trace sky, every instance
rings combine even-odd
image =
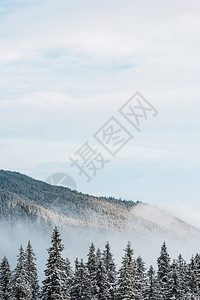
[[[0,168],[19,172],[44,181],[53,174],[61,172],[73,178],[79,191],[90,194],[119,197],[135,201],[141,201],[161,206],[189,222],[200,226],[198,214],[200,207],[199,201],[200,195],[199,180],[200,158],[199,154],[200,144],[200,100],[199,74],[200,68],[200,1],[158,1],[114,0],[108,1],[28,0],[0,1]],[[114,157],[93,137],[112,116],[135,138],[128,141]],[[70,161],[69,157],[75,157],[77,152],[87,141],[93,149],[97,149],[109,162],[88,182],[84,174],[79,175],[79,169]],[[155,117],[150,113],[147,120],[142,120],[140,133],[118,111],[137,91],[159,112]]]

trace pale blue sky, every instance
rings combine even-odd
[[[43,180],[52,173],[60,171],[70,174],[75,180],[80,191],[100,195],[108,195],[175,207],[178,214],[187,220],[188,204],[196,210],[200,198],[199,177],[200,160],[199,156],[200,140],[199,126],[200,102],[199,74],[200,70],[200,5],[199,1],[74,1],[59,0],[7,1],[0,1],[0,168],[18,171]],[[87,140],[94,142],[92,135],[113,115],[118,117],[118,109],[138,90],[160,111],[156,118],[147,121],[141,133],[132,132],[136,137],[94,178],[90,184],[86,183],[85,178],[78,176],[76,169],[70,168],[68,158]],[[197,223],[198,216],[191,213],[193,220]],[[131,130],[127,123],[122,124]]]

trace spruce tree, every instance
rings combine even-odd
[[[110,300],[111,298],[108,279],[106,268],[103,260],[102,257],[100,249],[98,249],[96,255],[96,275],[95,273],[96,279],[96,285],[97,289],[95,297],[95,299],[100,300]]]
[[[26,252],[26,266],[29,283],[31,289],[32,297],[32,298],[30,299],[35,300],[39,299],[39,288],[37,270],[36,265],[35,260],[36,262],[35,254],[33,251],[30,241],[28,241],[28,244]]]
[[[184,294],[187,294],[189,290],[189,287],[187,277],[187,264],[186,262],[181,255],[182,254],[179,254],[177,262],[178,271],[180,282],[181,289]]]
[[[159,300],[163,299],[162,294],[161,287],[156,277],[155,271],[153,267],[154,266],[150,266],[150,267],[147,273],[147,277],[144,294],[144,299],[147,300]]]
[[[171,271],[170,258],[167,249],[166,243],[164,242],[161,248],[161,252],[159,257],[157,261],[158,265],[158,269],[157,274],[158,279],[161,286],[162,292],[166,300],[170,300],[171,290],[170,292],[171,283],[172,285],[171,278]]]
[[[95,247],[93,243],[91,243],[91,245],[89,249],[88,258],[87,266],[90,280],[91,284],[91,292],[93,297],[95,296],[97,292],[96,275],[96,252]]]
[[[125,250],[125,254],[122,260],[122,264],[120,269],[119,271],[119,275],[117,283],[117,287],[116,296],[118,300],[134,300],[138,299],[138,295],[137,284],[138,284],[136,275],[137,271],[135,259],[133,257],[133,250],[131,247],[131,245],[129,241],[128,244]]]
[[[106,270],[107,274],[107,278],[109,286],[110,299],[113,300],[114,300],[115,289],[116,281],[117,272],[116,271],[116,266],[114,262],[113,256],[111,252],[109,242],[107,242],[105,246],[105,249],[103,253],[103,260]]]
[[[11,272],[9,263],[5,255],[4,258],[2,260],[0,267],[0,295],[2,300],[8,300],[10,299],[10,295],[11,289],[10,291],[11,276]]]
[[[172,266],[172,283],[171,287],[169,287],[171,291],[171,298],[177,300],[182,300],[183,298],[184,293],[183,292],[181,289],[181,285],[179,275],[178,269],[178,265],[176,261],[174,259]]]
[[[102,254],[100,248],[98,248],[96,252],[95,267],[95,272],[96,274],[97,267],[100,262],[102,258]]]
[[[142,256],[139,256],[136,261],[137,270],[138,280],[139,281],[138,288],[139,292],[143,297],[144,295],[144,291],[145,293],[144,289],[146,284],[146,271],[145,264],[141,257]]]
[[[73,276],[73,270],[72,270],[70,262],[68,258],[66,258],[64,262],[65,266],[64,269],[66,277],[67,285],[68,286],[70,286],[72,282]]]
[[[198,276],[196,264],[194,257],[192,256],[190,263],[188,266],[188,270],[187,274],[188,278],[188,283],[190,292],[189,294],[193,297],[195,298],[196,297],[199,295],[199,287]]]
[[[199,287],[199,291],[200,289],[200,256],[198,253],[196,254],[194,260],[195,258],[195,261],[197,272]]]
[[[71,298],[70,297],[67,284],[66,285],[67,280],[65,272],[65,262],[61,255],[62,252],[64,248],[59,232],[56,226],[55,228],[52,235],[51,246],[48,250],[49,257],[48,258],[46,266],[47,266],[46,270],[45,271],[45,280],[43,281],[42,298],[44,300],[64,300],[62,299],[68,300]]]
[[[29,283],[29,279],[26,266],[26,255],[24,251],[22,245],[19,250],[19,253],[17,261],[17,265],[15,269],[13,274],[12,289],[12,295],[11,299],[16,300],[31,300],[32,298],[31,287]]]
[[[88,271],[82,259],[81,260],[80,264],[77,258],[76,260],[75,263],[75,271],[72,282],[70,292],[71,290],[71,300],[90,300],[92,299],[91,288],[91,283],[89,277]]]

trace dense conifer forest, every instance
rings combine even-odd
[[[118,271],[108,242],[107,242],[103,251],[96,249],[94,244],[92,243],[89,249],[86,262],[81,259],[76,258],[74,267],[72,267],[68,258],[63,258],[62,253],[64,246],[59,232],[56,226],[51,237],[51,245],[48,250],[48,257],[44,274],[44,279],[40,287],[39,284],[36,263],[36,258],[29,240],[26,251],[20,246],[16,268],[12,271],[6,255],[3,259],[0,266],[0,300],[19,300],[23,299],[30,300],[94,300],[172,300],[176,299],[181,300],[195,300],[200,299],[200,254],[193,256],[188,264],[180,254],[177,259],[171,260],[165,241],[162,245],[160,255],[157,260],[157,266],[156,270],[151,266],[147,269],[141,256],[134,258],[134,252],[129,241],[126,247]]]

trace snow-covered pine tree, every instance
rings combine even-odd
[[[31,289],[32,297],[31,299],[34,300],[38,300],[40,295],[39,294],[39,287],[37,271],[36,265],[35,260],[36,262],[35,254],[33,251],[30,241],[28,241],[28,243],[26,253],[26,265],[27,273],[29,280],[29,284]]]
[[[159,257],[157,261],[158,265],[158,269],[157,274],[158,279],[161,286],[162,292],[165,300],[170,300],[170,297],[171,293],[170,288],[172,283],[171,278],[171,271],[170,258],[167,249],[166,243],[164,242],[161,248],[161,252]]]
[[[103,253],[103,260],[106,270],[107,274],[107,278],[109,285],[110,299],[113,300],[114,300],[114,297],[116,285],[116,277],[117,275],[116,266],[114,262],[113,255],[112,255],[109,243],[108,241],[105,246],[105,249]]]
[[[73,277],[73,270],[72,270],[70,262],[68,258],[66,258],[64,262],[65,264],[65,273],[67,282],[67,286],[71,286],[72,281]]]
[[[177,261],[178,271],[180,282],[181,289],[184,294],[187,294],[189,290],[189,287],[187,277],[187,264],[185,260],[183,258],[181,254],[179,254]]]
[[[8,300],[10,299],[10,295],[9,297],[11,291],[10,287],[11,277],[11,272],[9,262],[5,255],[0,265],[0,299],[4,300]]]
[[[172,266],[172,283],[171,287],[169,287],[171,291],[171,299],[178,300],[182,300],[184,295],[184,294],[181,288],[180,277],[179,279],[178,265],[176,261],[174,259]]]
[[[136,300],[140,299],[140,295],[138,295],[138,283],[136,263],[134,258],[133,257],[133,250],[131,247],[131,245],[129,241],[128,244],[125,250],[125,254],[122,260],[122,264],[120,270],[119,269],[119,274],[117,282],[117,286],[116,295],[117,300]]]
[[[68,285],[70,286],[72,282],[73,274],[73,272],[69,258],[67,257],[65,260],[65,273],[67,277]]]
[[[42,296],[42,300],[68,300],[71,298],[70,297],[67,284],[67,278],[65,272],[65,264],[64,260],[61,255],[62,252],[64,248],[60,235],[60,234],[57,227],[55,227],[55,228],[52,235],[51,246],[48,250],[49,257],[48,258],[46,266],[47,266],[46,270],[45,271],[45,280],[43,281]]]
[[[96,252],[95,247],[93,243],[91,243],[91,245],[89,249],[88,257],[87,266],[88,271],[91,284],[91,292],[93,297],[95,296],[97,292],[96,277]]]
[[[80,280],[79,267],[79,263],[78,258],[76,258],[75,263],[75,270],[70,287],[70,291],[71,299],[73,300],[79,297],[80,290],[79,289]]]
[[[197,253],[195,256],[194,260],[195,258],[195,260],[197,272],[198,277],[199,289],[200,291],[200,255]]]
[[[102,254],[100,248],[98,248],[96,252],[96,256],[95,267],[96,271],[97,269],[97,267],[102,258]]]
[[[89,277],[88,271],[82,259],[81,260],[80,264],[77,258],[76,260],[75,263],[75,271],[72,282],[70,292],[71,290],[71,299],[74,300],[90,300],[92,299],[91,290],[91,283]]]
[[[156,274],[154,269],[151,265],[147,273],[147,278],[145,288],[144,296],[144,300],[161,300],[163,299],[162,294],[161,287],[156,277]]]
[[[188,266],[187,277],[188,281],[189,291],[188,295],[189,295],[195,299],[199,296],[199,288],[198,275],[197,271],[196,264],[194,257],[192,256],[190,263]]]
[[[140,294],[144,297],[145,288],[146,282],[146,271],[145,264],[141,257],[142,256],[139,256],[136,261],[137,270],[138,280],[139,278],[139,283],[138,287]]]
[[[14,300],[23,300],[21,299],[27,300],[31,300],[32,298],[31,288],[29,282],[29,278],[27,273],[26,262],[26,255],[24,251],[22,245],[19,250],[19,253],[17,261],[17,265],[13,273],[12,288],[12,294],[11,299]]]
[[[111,298],[110,292],[109,289],[109,285],[106,268],[103,261],[102,256],[100,249],[98,249],[96,255],[96,282],[97,290],[95,295],[95,299],[100,300],[110,300]]]

